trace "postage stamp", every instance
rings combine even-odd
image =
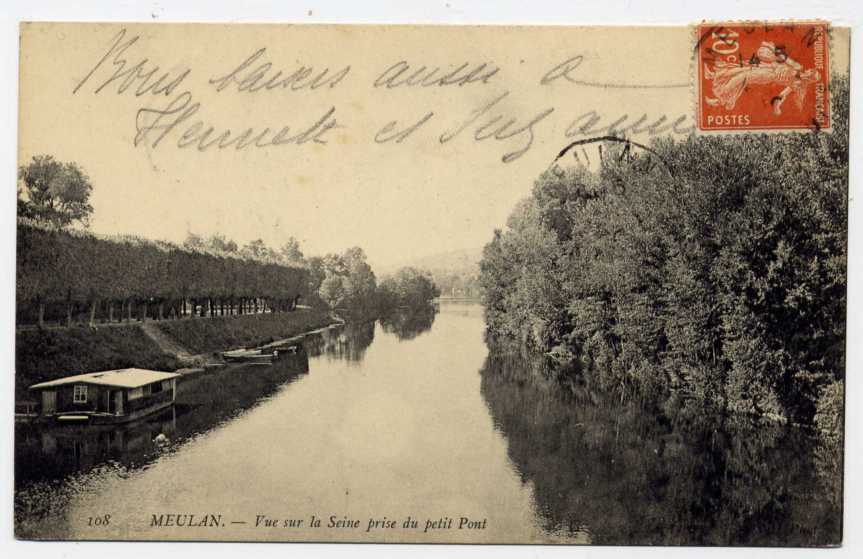
[[[785,24],[768,24],[752,22],[734,23],[707,23],[697,26],[697,106],[699,131],[729,131],[815,129],[830,129],[828,25],[823,22],[797,22]]]

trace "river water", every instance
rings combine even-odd
[[[269,366],[220,371],[181,383],[175,408],[138,424],[101,430],[18,427],[16,434],[16,534],[27,538],[110,539],[471,542],[526,543],[825,545],[838,541],[841,531],[841,494],[836,475],[841,469],[837,452],[796,429],[729,419],[707,423],[704,413],[652,413],[575,385],[563,386],[543,359],[509,348],[489,350],[483,338],[482,308],[467,304],[451,304],[431,313],[333,329],[304,340],[305,351]],[[154,440],[161,432],[170,442],[159,445]]]

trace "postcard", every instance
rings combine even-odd
[[[842,541],[849,141],[849,29],[821,21],[697,21],[688,26],[482,26],[91,23],[23,23],[20,28],[19,152],[17,180],[14,509],[15,537],[28,540],[228,541],[757,546],[837,547]]]

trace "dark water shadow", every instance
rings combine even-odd
[[[180,380],[174,406],[145,419],[127,424],[94,426],[27,424],[16,425],[15,464],[16,491],[39,481],[57,481],[77,472],[84,472],[107,462],[129,468],[141,467],[165,452],[177,447],[185,441],[208,431],[250,409],[273,394],[279,387],[309,373],[308,353],[301,349],[297,354],[285,356],[270,366],[231,367]]]
[[[404,341],[411,340],[424,333],[430,331],[434,323],[438,310],[435,306],[429,305],[418,309],[402,310],[397,310],[390,313],[380,319],[381,326],[384,332],[390,334],[394,334],[400,340]]]
[[[508,441],[508,455],[524,482],[532,484],[542,526],[549,531],[588,531],[596,544],[812,546],[837,544],[841,540],[842,518],[839,478],[841,449],[830,447],[803,430],[747,417],[718,417],[712,413],[672,413],[679,404],[667,401],[665,412],[635,403],[623,404],[585,386],[562,380],[544,358],[514,349],[497,348],[490,353],[481,371],[481,390],[497,428]]]
[[[303,344],[310,357],[317,357],[322,356],[332,359],[358,363],[363,360],[366,350],[374,342],[375,326],[374,321],[350,323],[304,337]]]

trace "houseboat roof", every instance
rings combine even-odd
[[[40,389],[78,383],[99,385],[112,387],[135,388],[161,381],[179,377],[180,374],[134,368],[89,373],[71,376],[32,385],[29,389]]]

